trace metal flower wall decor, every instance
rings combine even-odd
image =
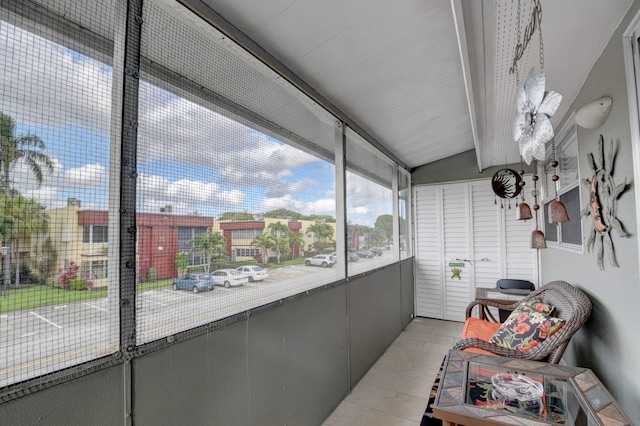
[[[622,182],[616,185],[612,176],[614,156],[614,148],[613,139],[610,143],[606,162],[604,156],[604,140],[601,134],[598,141],[598,164],[596,164],[593,154],[589,153],[588,158],[592,173],[591,179],[583,179],[582,182],[585,187],[589,188],[590,196],[589,202],[581,212],[581,217],[591,216],[592,226],[587,245],[589,253],[595,246],[598,268],[604,270],[604,250],[606,246],[610,264],[618,268],[611,233],[613,228],[621,238],[629,235],[624,229],[617,216],[617,201],[628,185],[626,176]]]
[[[554,137],[554,131],[550,119],[561,103],[562,97],[559,93],[552,91],[545,91],[545,75],[543,71],[537,72],[532,68],[524,82],[518,85],[516,100],[516,113],[513,123],[513,135],[514,141],[518,142],[521,156],[529,166],[534,157],[539,160],[545,160],[545,144]]]

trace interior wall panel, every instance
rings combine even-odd
[[[124,403],[125,384],[124,379],[124,365],[120,364],[61,384],[26,395],[24,397],[0,404],[0,424],[5,425],[120,425],[124,423],[125,414]]]
[[[383,269],[372,275],[366,275],[349,281],[349,324],[350,344],[351,386],[355,386],[368,370],[402,331],[401,318],[401,288],[399,284],[400,266],[396,264]]]
[[[346,395],[348,390],[345,286],[338,286],[283,305],[231,326],[181,343],[164,350],[136,359],[134,366],[135,396],[134,404],[135,420],[137,425],[180,424],[189,418],[189,424],[320,424]]]

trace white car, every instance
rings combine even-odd
[[[245,266],[242,266],[235,269],[248,277],[249,282],[261,281],[269,277],[267,270],[259,266],[255,265],[249,265]]]
[[[216,285],[222,285],[227,288],[234,286],[239,286],[244,284],[248,282],[249,278],[242,273],[234,269],[221,269],[217,270],[210,274],[213,278]]]
[[[317,266],[328,267],[333,266],[336,262],[336,258],[330,255],[319,254],[310,258],[305,259],[305,266],[312,266],[310,265]]]

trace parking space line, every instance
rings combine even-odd
[[[108,310],[97,306],[89,303],[85,302],[85,306],[86,305],[93,308],[100,310],[104,312],[108,312]]]
[[[198,295],[191,292],[181,292],[174,290],[167,289],[163,289],[163,291],[168,292],[176,296],[189,298],[195,296],[195,297],[199,297]]]
[[[148,299],[144,299],[145,302],[148,302],[157,304],[161,306],[167,306],[169,305],[165,304],[151,300],[147,298]]]
[[[34,312],[31,311],[28,313],[34,316],[35,316],[43,321],[44,321],[60,329],[64,328],[63,327],[41,316]]]

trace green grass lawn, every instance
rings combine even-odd
[[[0,313],[4,313],[26,309],[32,309],[45,306],[56,305],[60,305],[73,302],[98,298],[107,297],[107,290],[103,289],[90,291],[86,290],[71,291],[43,285],[37,285],[21,289],[12,289],[7,291],[5,297],[4,292],[0,293]],[[155,288],[166,287],[172,285],[172,279],[167,279],[149,283],[144,283],[137,286],[138,291],[143,291]]]

